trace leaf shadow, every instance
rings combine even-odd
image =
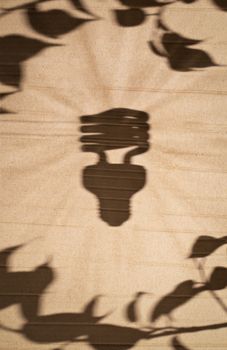
[[[224,237],[217,238],[210,236],[202,235],[197,238],[192,247],[191,252],[188,258],[202,258],[206,257],[210,255],[214,252],[220,247],[226,244],[227,244],[227,236],[222,236]]]
[[[0,82],[6,85],[14,87],[20,89],[24,74],[23,69],[23,63],[34,56],[38,54],[46,48],[60,45],[54,44],[35,39],[20,35],[13,34],[0,37],[0,49],[1,53],[0,58]]]
[[[79,18],[71,15],[65,11],[57,9],[49,10],[45,11],[39,10],[36,4],[28,6],[27,13],[27,20],[31,27],[37,32],[42,35],[46,36],[50,38],[55,38],[55,39],[64,34],[66,34],[77,29],[82,25],[88,22],[96,20],[95,19]]]
[[[202,40],[197,40],[189,38],[184,37],[177,33],[170,30],[159,17],[156,23],[156,34],[154,34],[153,40],[149,41],[149,46],[152,52],[162,57],[166,57],[169,67],[176,71],[183,72],[188,72],[195,71],[199,69],[211,67],[220,66],[214,62],[210,55],[201,49],[195,49],[190,47],[202,42]]]

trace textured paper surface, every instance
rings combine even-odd
[[[0,251],[19,244],[25,244],[11,254],[6,262],[1,256],[1,297],[0,323],[5,329],[0,329],[0,350],[63,349],[63,342],[66,349],[155,349],[223,350],[227,348],[226,320],[227,296],[225,287],[202,291],[172,311],[173,320],[169,320],[167,310],[152,324],[150,317],[158,302],[184,281],[204,282],[203,272],[208,280],[216,267],[227,268],[227,247],[224,241],[205,259],[188,259],[192,247],[199,236],[211,236],[218,239],[227,235],[227,167],[226,163],[227,99],[227,33],[226,29],[227,13],[210,1],[202,0],[189,4],[180,1],[166,6],[163,16],[166,26],[183,37],[204,41],[193,47],[205,51],[217,65],[183,72],[172,69],[168,63],[168,59],[154,54],[147,43],[155,37],[155,16],[148,16],[141,25],[125,27],[118,24],[114,11],[127,8],[118,1],[84,0],[87,8],[100,19],[85,23],[78,28],[56,38],[52,38],[40,33],[28,23],[26,9],[13,11],[0,18],[1,36],[18,35],[60,45],[46,48],[22,63],[23,74],[19,88],[1,83],[1,93],[16,92],[5,97],[1,102],[5,111],[1,115],[1,230]],[[81,116],[95,115],[118,108],[144,111],[149,117],[149,150],[132,158],[132,164],[140,166],[146,173],[146,183],[130,200],[130,218],[118,226],[112,226],[100,218],[98,198],[82,184],[84,168],[97,164],[98,154],[82,151]],[[109,314],[97,324],[85,317],[86,329],[77,337],[81,319],[75,322],[75,341],[67,338],[60,342],[52,341],[57,334],[64,333],[63,328],[72,327],[64,323],[70,313],[82,313],[86,304],[97,295],[101,295],[93,310],[96,317]],[[29,284],[37,283],[35,269],[46,262],[54,274],[44,290],[36,291],[35,286],[25,297]],[[59,9],[79,18],[91,18],[74,7],[70,1],[57,0],[41,4],[41,10]],[[120,164],[128,149],[121,148],[107,151],[109,163]],[[32,310],[34,294],[38,295],[38,310],[35,318],[29,320],[23,313],[23,307],[29,299],[32,303],[26,310]],[[43,325],[44,316],[66,313],[66,318],[58,316],[58,326]],[[11,8],[30,2],[27,0],[0,0],[1,8]],[[160,330],[166,334],[146,339],[145,334],[152,331],[149,327],[171,327],[177,328]],[[29,323],[34,323],[37,340],[28,338],[24,332]],[[39,341],[39,329],[46,328],[50,341]],[[21,295],[6,306],[4,293]],[[149,293],[139,296],[134,306],[128,308],[138,292]],[[147,14],[156,13],[157,8],[142,8]],[[203,267],[202,274],[197,267],[200,262]],[[189,293],[177,295],[176,301]],[[193,288],[201,288],[201,283]],[[220,278],[226,280],[226,274]]]

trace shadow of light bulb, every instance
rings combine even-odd
[[[82,150],[86,152],[93,152],[98,154],[99,160],[96,165],[87,166],[83,171],[83,184],[86,189],[91,192],[99,199],[100,218],[111,226],[119,226],[129,219],[130,215],[130,200],[134,194],[143,188],[146,182],[146,172],[143,166],[131,164],[131,158],[147,151],[149,147],[148,141],[149,137],[148,114],[144,112],[136,110],[121,108],[116,108],[94,115],[80,117],[82,125],[81,131],[86,134],[81,137],[81,142],[83,143]],[[123,159],[123,163],[109,163],[106,152],[110,150],[129,148],[127,147],[132,147],[132,149],[126,153]]]

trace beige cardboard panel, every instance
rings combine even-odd
[[[225,241],[221,241],[206,259],[189,259],[196,240],[202,235],[212,236],[216,242],[227,235],[227,167],[226,159],[227,59],[226,11],[221,11],[212,0],[199,0],[189,4],[179,1],[163,7],[162,21],[168,33],[177,33],[182,37],[202,41],[189,48],[204,51],[217,66],[186,71],[175,71],[166,58],[155,55],[149,47],[149,42],[158,38],[156,16],[148,16],[142,25],[127,27],[120,26],[113,11],[128,9],[119,1],[82,0],[83,4],[99,18],[57,38],[47,37],[30,26],[25,8],[0,17],[1,37],[14,34],[60,45],[43,50],[21,63],[22,79],[19,91],[4,98],[1,106],[12,113],[2,113],[0,121],[1,159],[0,238],[0,350],[105,350],[144,349],[165,350],[192,350],[226,350],[226,316],[227,298],[224,273],[215,279],[214,273],[226,268],[227,249]],[[142,111],[149,115],[149,119],[142,127],[149,125],[149,148],[146,152],[133,156],[127,174],[109,172],[98,181],[99,187],[106,184],[114,186],[116,178],[122,185],[123,177],[127,178],[118,197],[124,200],[124,191],[130,182],[136,165],[144,169],[145,177],[144,186],[133,195],[130,201],[130,218],[119,226],[111,226],[100,218],[99,199],[85,187],[86,178],[83,173],[88,166],[97,166],[98,154],[82,151],[84,131],[80,116],[93,115],[110,110],[116,114],[117,107]],[[39,9],[45,11],[58,9],[78,18],[90,17],[74,7],[72,0],[54,0],[40,4]],[[124,156],[132,147],[129,141],[128,147],[104,151],[110,163],[122,165]],[[99,294],[93,317],[107,316],[95,324],[93,319],[83,316],[86,304]],[[1,8],[10,8],[32,2],[28,0],[0,0]],[[122,121],[114,119],[106,133],[116,143],[121,132],[113,125]],[[161,315],[155,322],[151,322],[152,313],[162,299],[165,304],[157,308]],[[19,244],[24,244],[6,259],[3,250]],[[0,84],[0,93],[12,92],[16,87]],[[121,201],[115,203],[113,198],[105,206],[115,205],[116,213],[121,207]],[[73,336],[57,341],[57,337],[69,332],[73,328]],[[157,7],[147,7],[146,14],[157,14]],[[213,277],[214,288],[202,290]],[[94,123],[93,133],[99,133],[99,128]],[[40,301],[35,311],[35,296]],[[204,241],[197,254],[205,249]],[[15,52],[22,51],[22,47],[14,47]],[[69,317],[72,312],[74,316],[70,326]],[[4,61],[5,67],[13,63]],[[147,293],[138,297],[137,292]],[[49,340],[42,340],[46,333]],[[162,327],[153,332],[153,327]],[[32,334],[29,327],[35,327]],[[134,309],[129,307],[135,302]]]

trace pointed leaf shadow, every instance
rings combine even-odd
[[[174,350],[190,350],[189,348],[184,346],[179,340],[177,337],[175,337],[171,339],[171,344]]]
[[[45,344],[52,343],[67,342],[68,345],[74,343],[79,343],[83,342],[89,345],[92,349],[99,350],[128,350],[134,348],[134,347],[138,341],[142,340],[151,339],[150,331],[147,331],[140,329],[109,324],[94,324],[89,320],[82,323],[80,321],[81,314],[71,314],[67,313],[58,316],[64,316],[65,318],[53,320],[54,315],[46,315],[46,322],[40,322],[39,318],[33,323],[28,321],[21,329],[17,330],[6,326],[0,325],[0,329],[11,332],[21,334],[28,340],[37,344]],[[62,346],[59,350],[63,350]]]
[[[132,9],[120,10],[116,10],[112,11],[115,13],[116,20],[119,25],[123,27],[132,27],[140,25],[146,20],[146,15],[144,11],[138,8],[130,8]]]
[[[136,322],[138,319],[138,317],[136,311],[136,302],[134,301],[130,303],[129,302],[129,306],[128,304],[126,311],[126,314],[128,321],[132,322]]]
[[[139,292],[135,294],[134,298],[126,307],[126,319],[131,322],[137,322],[138,320],[137,305],[141,297],[142,296],[148,293],[143,292]]]
[[[0,114],[15,114],[15,112],[10,111],[1,106],[0,107]],[[10,92],[8,93],[0,93],[0,101],[7,97],[8,96],[13,94],[16,92]]]
[[[78,28],[83,24],[94,19],[88,19],[73,17],[68,13],[64,11],[56,9],[52,10],[44,11],[39,11],[35,4],[28,7],[27,11],[28,21],[33,29],[38,32],[38,33],[51,38],[57,38],[62,35],[70,32]]]
[[[138,298],[140,295],[140,293],[137,293],[132,301],[127,305],[126,310],[126,317],[128,321],[132,322],[136,322],[138,318],[137,313],[136,307],[137,305]]]
[[[195,68],[203,68],[215,66],[218,66],[205,51],[198,49],[192,49],[187,47],[193,44],[187,43],[191,41],[188,38],[188,42],[171,42],[172,34],[166,33],[163,37],[163,45],[168,53],[169,64],[174,70],[181,71],[191,71]]]
[[[159,33],[159,37],[149,42],[150,49],[156,54],[167,58],[169,66],[174,70],[184,72],[188,72],[193,71],[197,68],[205,68],[209,67],[218,66],[206,52],[200,49],[193,49],[189,47],[196,44],[203,42],[200,40],[196,40],[184,37],[175,32],[168,30],[167,26],[163,24],[160,19],[157,23],[157,29]]]
[[[0,107],[0,114],[12,114],[14,113],[2,107]]]
[[[204,287],[196,287],[195,285],[196,283],[192,280],[186,280],[175,287],[173,291],[161,298],[157,303],[152,312],[151,317],[151,321],[153,322],[157,320],[162,316],[166,316],[171,320],[172,318],[171,313],[177,308],[181,306],[192,299],[193,298],[199,293],[203,291],[204,291]]]
[[[102,316],[95,316],[94,313],[99,296],[94,296],[88,303],[84,308],[82,312],[72,313],[57,313],[53,314],[39,315],[40,308],[38,308],[36,314],[34,314],[29,317],[26,315],[27,322],[23,326],[18,332],[24,335],[25,338],[35,343],[42,343],[44,344],[60,342],[67,342],[80,341],[81,337],[86,337],[87,338],[92,329],[96,329],[94,326],[96,325],[103,319],[109,315],[109,313]]]
[[[129,305],[128,304],[127,311],[127,319],[131,322],[136,322],[138,319],[135,309],[135,305],[133,304]]]
[[[0,266],[1,268],[0,273],[4,272],[4,273],[8,271],[9,269],[9,260],[12,254],[17,250],[23,247],[23,244],[19,244],[19,245],[8,247],[10,248],[6,248],[0,251]]]
[[[171,2],[167,1],[165,2],[161,2],[154,0],[119,0],[122,5],[127,6],[133,8],[142,8],[155,7],[159,7],[167,5],[167,4]]]
[[[182,2],[188,4],[194,3],[195,2],[199,0],[179,0]]]
[[[74,6],[76,9],[84,13],[89,15],[93,15],[85,6],[82,2],[81,0],[70,0],[70,1]]]
[[[217,7],[223,11],[227,11],[227,4],[226,0],[213,0],[213,2]]]
[[[57,44],[53,44],[30,38],[25,36],[19,35],[8,35],[6,36],[0,37],[0,53],[1,51],[0,60],[0,82],[6,85],[15,87],[20,89],[20,85],[23,79],[22,63],[27,60],[36,55],[41,51],[46,48],[53,46],[58,46]]]
[[[219,237],[221,238],[216,238],[211,236],[207,236],[203,235],[204,236],[199,236],[198,238],[195,242],[192,247],[191,254],[190,252],[189,258],[201,258],[206,257],[213,253],[214,251],[220,247],[225,244],[227,244],[227,236]]]
[[[49,284],[53,281],[54,277],[53,270],[47,263],[40,265],[32,271],[21,271],[11,272],[9,269],[9,260],[16,250],[21,249],[24,245],[17,245],[0,251],[0,311],[12,305],[16,304],[20,304],[22,313],[26,318],[32,317],[36,314],[39,307],[40,299],[43,292]],[[28,299],[28,293],[30,296]]]
[[[227,286],[227,268],[220,266],[219,266],[215,268],[212,273],[207,284],[208,288],[213,291],[225,289]]]

